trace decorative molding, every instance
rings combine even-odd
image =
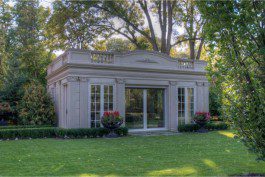
[[[126,83],[125,79],[121,78],[116,78],[116,83],[119,84],[125,84]]]
[[[209,85],[210,87],[210,83],[208,82],[204,82],[204,86],[208,87]]]
[[[67,56],[68,55],[64,54],[62,56],[62,63],[65,64],[67,63]]]
[[[137,62],[146,63],[159,63],[155,61],[148,58],[144,58],[143,60],[137,60]]]
[[[204,86],[204,82],[196,82],[196,85],[199,86]]]
[[[90,79],[87,77],[79,77],[80,82],[88,82]]]
[[[79,81],[79,77],[77,76],[69,76],[65,79],[69,82],[75,82]]]
[[[169,84],[173,86],[176,86],[178,82],[176,81],[169,81]]]

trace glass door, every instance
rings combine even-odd
[[[164,89],[150,88],[151,89],[147,89],[147,128],[163,128],[164,126]]]
[[[149,88],[145,89],[141,88],[126,88],[126,109],[125,126],[129,128],[130,129],[141,129],[160,128],[164,128],[165,126],[164,109],[164,89],[156,88]]]
[[[132,129],[142,129],[144,128],[143,113],[144,115],[143,106],[143,102],[144,104],[143,97],[143,89],[133,88],[127,88],[126,91],[126,120],[125,124],[127,128]]]

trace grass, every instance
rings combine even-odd
[[[87,139],[65,140],[47,139],[4,141],[0,142],[0,176],[60,176],[64,175],[69,176],[157,176],[161,175],[168,176],[172,175],[176,176],[179,175],[184,176],[188,175],[197,176],[224,176],[237,174],[254,173],[265,173],[265,162],[257,162],[254,155],[248,152],[241,142],[233,138],[232,131],[218,131],[205,134],[186,133],[175,136],[160,136],[142,137],[134,136],[115,139]]]

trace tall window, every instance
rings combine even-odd
[[[185,88],[178,88],[178,119],[179,125],[185,124]]]
[[[112,111],[113,109],[113,86],[105,85],[104,86],[104,111]]]
[[[100,117],[103,115],[104,111],[112,111],[113,109],[113,86],[111,85],[91,85],[91,127],[99,127],[101,126],[100,121]]]
[[[192,118],[194,114],[194,88],[190,88],[184,87],[182,88],[178,88],[178,121],[179,125],[181,125],[187,123],[192,123]]]
[[[192,123],[193,119],[192,121],[192,118],[194,114],[194,89],[192,88],[187,88],[187,112],[188,114],[187,119],[188,117],[187,121],[188,123]]]

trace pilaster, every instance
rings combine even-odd
[[[173,131],[176,131],[178,126],[177,108],[177,82],[175,81],[170,81],[169,84],[169,99],[168,97],[169,103],[169,116],[168,121],[169,129]]]
[[[126,83],[125,79],[121,78],[117,78],[116,81],[116,107],[117,111],[119,111],[121,116],[123,116],[124,117],[124,121],[125,121],[125,83]]]

